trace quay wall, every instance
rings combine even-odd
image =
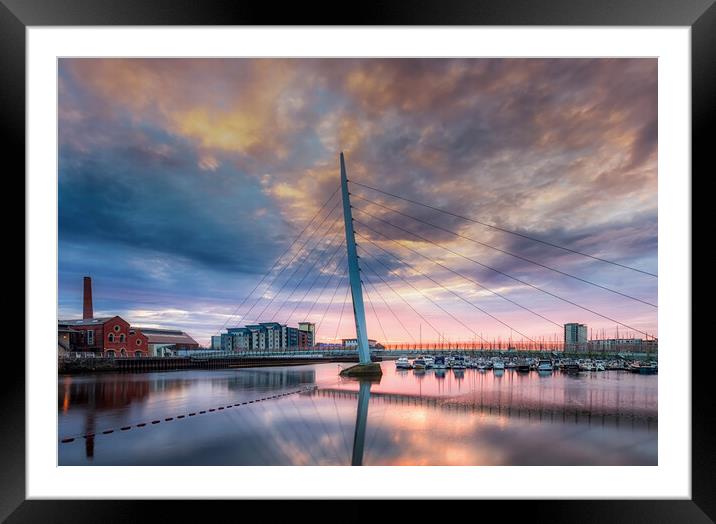
[[[141,372],[192,369],[214,369],[300,365],[331,362],[358,362],[357,356],[341,356],[321,357],[313,356],[305,358],[270,358],[233,356],[227,357],[196,359],[189,357],[158,357],[136,358],[107,358],[101,357],[74,359],[58,359],[58,373],[63,374],[91,373],[102,372]]]

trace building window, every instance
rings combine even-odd
[[[120,354],[122,357],[126,356],[126,350],[125,348],[121,348],[120,353]]]
[[[109,333],[108,338],[109,342],[114,342],[114,335],[113,333]]]
[[[120,342],[125,342],[126,338],[126,335],[123,333],[121,333],[119,338]]]
[[[113,350],[109,350],[106,352],[106,356],[110,358],[114,358],[115,356],[115,351]]]
[[[87,345],[90,346],[94,345],[94,331],[92,330],[88,330],[87,333]]]
[[[142,352],[140,351],[135,351],[135,357],[142,357]]]
[[[119,325],[115,325],[114,327],[114,331],[117,332],[121,331],[120,330],[120,326]]]
[[[136,345],[139,346],[140,346],[142,342],[141,339],[137,339],[136,341]]]

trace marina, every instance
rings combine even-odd
[[[399,369],[394,361],[381,362],[381,380],[364,382],[338,377],[337,372],[347,364],[335,363],[231,369],[178,370],[143,373],[105,373],[59,376],[58,381],[58,448],[60,465],[349,465],[358,457],[363,465],[556,465],[574,463],[582,465],[655,465],[657,460],[657,377],[620,370],[597,372],[516,372],[493,367],[490,371],[465,366],[458,357],[456,367]],[[364,423],[361,453],[356,454],[355,428],[362,419]],[[366,402],[365,418],[357,417],[361,394]]]

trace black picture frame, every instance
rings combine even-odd
[[[138,25],[522,25],[689,26],[691,30],[692,101],[692,172],[706,172],[710,160],[707,128],[713,128],[716,103],[716,7],[713,0],[415,0],[411,2],[363,2],[328,8],[323,4],[288,3],[279,7],[274,4],[205,0],[0,0],[0,124],[5,132],[6,173],[25,173],[25,76],[26,26]],[[224,509],[235,512],[238,503],[242,512],[236,518],[264,511],[266,501],[137,501],[25,500],[25,354],[14,349],[3,356],[6,370],[0,406],[0,517],[8,522],[102,522],[154,520],[160,513],[162,521],[207,518],[208,509],[218,517]],[[707,390],[709,366],[692,366],[692,498],[688,500],[584,500],[480,501],[480,507],[498,506],[515,518],[523,517],[548,522],[712,522],[716,517],[715,449],[712,431],[714,415],[711,392]],[[336,501],[322,504],[321,513],[311,512],[311,520],[352,520],[376,518],[364,501]],[[283,510],[290,515],[302,514],[305,501],[285,502]],[[709,360],[708,345],[699,354]],[[698,361],[697,352],[692,352],[691,362]],[[418,513],[426,517],[427,504]],[[685,351],[691,351],[689,336]],[[443,514],[445,508],[431,508]]]

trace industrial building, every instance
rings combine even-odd
[[[94,318],[66,320],[58,320],[58,335],[62,335],[58,340],[66,339],[67,334],[69,341],[69,348],[71,352],[93,353],[108,357],[144,357],[149,356],[148,337],[136,328],[132,328],[128,322],[119,316]]]
[[[112,357],[133,357],[168,356],[178,349],[194,349],[200,346],[195,340],[182,331],[153,328],[142,328],[133,326],[121,316],[93,317],[92,282],[90,277],[84,277],[83,302],[83,319],[58,320],[58,356],[74,353],[91,353],[97,356]]]
[[[179,330],[140,327],[136,328],[148,338],[148,348],[150,356],[155,356],[159,357],[176,355],[177,350],[193,350],[199,348],[199,343],[186,333]]]

